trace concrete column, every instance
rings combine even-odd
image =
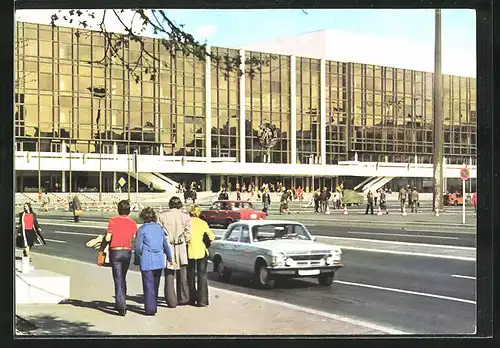
[[[65,171],[62,171],[61,176],[61,192],[66,192],[66,182]],[[63,154],[67,154],[65,141],[62,141],[61,144],[61,153]],[[63,162],[66,163],[66,160]]]
[[[326,60],[321,58],[320,65],[320,142],[321,140],[320,146],[320,150],[321,164],[326,164],[326,103]]]
[[[208,56],[206,56],[205,71],[205,146],[206,150],[205,157],[207,158],[207,162],[211,162],[211,131],[212,127],[211,116],[211,58]],[[211,52],[210,46],[207,46],[206,49],[207,53]]]
[[[24,192],[24,176],[22,172],[21,171],[17,172],[19,173],[19,184],[20,188],[19,192]]]
[[[306,182],[305,187],[305,192],[309,192],[310,186],[310,180],[312,180],[308,177],[305,178]]]
[[[297,164],[297,112],[296,97],[297,93],[296,88],[296,78],[297,74],[296,65],[296,56],[291,56],[290,65],[290,104],[291,114],[290,125],[291,157],[291,164]]]
[[[205,178],[205,191],[211,191],[212,189],[212,179],[211,175],[206,175]]]
[[[246,123],[245,125],[246,119],[245,115],[246,109],[246,85],[245,62],[245,51],[240,49],[240,54],[241,60],[240,69],[243,73],[240,78],[239,102],[240,114],[239,112],[240,130],[239,132],[240,136],[239,142],[240,146],[240,156],[239,163],[246,163],[246,142],[245,144]]]
[[[117,181],[117,173],[115,172],[113,172],[113,179],[112,188],[111,192],[114,192],[116,187]],[[118,154],[118,149],[117,144],[115,141],[113,144],[113,154],[116,155]]]

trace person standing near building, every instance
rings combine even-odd
[[[388,214],[386,203],[386,195],[385,190],[381,190],[379,200],[379,205],[380,209],[383,213]]]
[[[267,213],[266,214],[266,216],[269,216],[269,210],[271,202],[270,194],[269,193],[268,189],[265,189],[263,194],[262,194],[263,212]]]
[[[119,215],[110,219],[108,226],[106,237],[106,242],[110,243],[109,248],[110,252],[109,257],[112,269],[112,273],[115,287],[115,305],[117,310],[121,316],[126,316],[126,277],[130,264],[132,253],[132,241],[135,237],[137,230],[137,224],[129,217],[130,211],[130,204],[128,200],[123,200],[118,203],[117,208]]]
[[[374,213],[373,203],[374,203],[373,193],[372,193],[370,189],[367,194],[367,205],[365,213],[365,215],[367,215],[369,210],[371,211],[371,215],[375,214]]]
[[[162,270],[166,267],[165,254],[167,262],[172,262],[172,252],[171,247],[166,236],[163,228],[156,222],[157,218],[155,212],[152,208],[148,207],[141,210],[140,217],[144,223],[137,232],[135,249],[136,255],[139,259],[143,286],[145,314],[151,316],[156,314],[158,298],[159,287]]]
[[[215,238],[207,223],[199,218],[201,211],[199,206],[195,205],[191,207],[190,212],[192,227],[192,234],[191,239],[188,244],[188,258],[187,279],[190,299],[188,303],[201,307],[205,307],[209,305],[208,286],[207,274],[208,258],[209,253],[208,248],[210,244]]]
[[[380,195],[380,189],[377,189],[374,195],[374,206],[377,207],[377,203]]]
[[[315,213],[319,213],[320,203],[320,196],[321,194],[320,189],[318,189],[314,192],[313,196],[314,204]]]
[[[408,200],[408,208],[411,208],[412,206],[412,191],[410,185],[407,185],[407,189],[405,190],[407,190]]]
[[[237,187],[236,194],[236,200],[240,201],[241,199],[241,193],[239,187]]]
[[[403,212],[405,205],[405,204],[407,197],[407,193],[404,186],[402,186],[399,192],[398,199],[398,200],[400,203],[401,212]]]
[[[37,232],[41,234],[41,228],[34,212],[30,203],[25,203],[23,208],[23,212],[19,213],[19,219],[18,228],[19,232],[22,236],[24,249],[22,254],[31,261],[30,251],[34,244],[37,239]]]
[[[472,203],[475,213],[477,213],[477,192],[474,192],[472,196]]]
[[[186,305],[189,301],[189,292],[187,282],[187,268],[188,262],[187,245],[191,239],[191,220],[189,216],[181,210],[183,206],[181,199],[175,196],[169,200],[169,210],[160,214],[158,218],[159,224],[163,226],[167,233],[169,242],[173,247],[173,262],[165,267],[165,296],[167,304],[170,308],[174,308],[178,305]],[[176,282],[176,290],[174,287],[174,278]]]
[[[414,187],[412,193],[411,200],[412,198],[412,212],[413,212],[417,213],[418,211],[419,198],[419,194],[416,188],[417,187]]]
[[[82,207],[79,199],[77,194],[75,194],[72,200],[72,204],[73,212],[74,222],[79,222],[79,220],[82,214]]]
[[[289,193],[288,192],[285,188],[282,188],[283,191],[281,196],[280,203],[280,215],[281,215],[286,212],[286,213],[290,214],[290,212],[288,208]]]

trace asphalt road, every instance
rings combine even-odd
[[[292,215],[279,217],[303,222],[308,228],[313,235],[322,236],[352,238],[370,239],[411,243],[424,243],[440,245],[448,245],[464,247],[476,247],[476,233],[475,229],[467,228],[448,228],[445,226],[428,226],[423,228],[417,224],[410,225],[394,224],[396,225],[373,224],[369,222],[343,225],[342,223],[332,223],[329,217],[324,215],[316,216],[310,214],[311,218]],[[68,213],[41,213],[39,217],[43,223],[45,218],[53,221],[58,220],[65,222],[71,222],[72,218]],[[109,218],[102,216],[94,216],[88,215],[81,218],[82,224],[90,224],[94,223],[105,224],[109,221]],[[139,223],[141,223],[137,217],[135,212],[130,215]]]
[[[421,257],[406,255],[397,255],[345,250],[343,258],[346,266],[338,272],[336,281],[330,289],[318,285],[314,279],[288,280],[281,282],[274,290],[262,290],[255,288],[247,277],[235,274],[230,283],[222,283],[216,280],[215,273],[209,276],[211,286],[259,296],[374,323],[410,333],[435,334],[470,333],[474,331],[476,307],[475,302],[475,262]],[[103,232],[102,228],[77,227],[73,222],[63,226],[44,225],[44,234],[48,244],[42,247],[35,247],[34,251],[94,263],[96,259],[96,252],[86,247],[85,243],[95,235]],[[132,265],[132,269],[138,269]]]

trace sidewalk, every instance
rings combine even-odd
[[[143,316],[143,295],[140,273],[131,271],[127,274],[128,301],[128,312],[126,317],[119,317],[114,309],[114,288],[110,269],[82,262],[33,253],[33,263],[36,268],[50,270],[57,273],[71,276],[71,299],[66,304],[46,305],[16,305],[16,315],[39,327],[30,334],[39,335],[227,335],[292,335],[296,334],[365,335],[396,333],[391,330],[330,314],[304,309],[291,305],[231,291],[210,287],[210,306],[206,308],[187,306],[170,309],[162,302],[155,317]],[[163,292],[163,276],[160,288],[160,297]]]

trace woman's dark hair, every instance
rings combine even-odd
[[[27,205],[29,209],[29,212],[32,213],[33,213],[33,209],[30,202],[26,202],[23,206],[23,211],[25,211],[24,206],[25,205]]]
[[[157,218],[156,213],[151,207],[147,207],[143,209],[140,214],[140,219],[144,221],[145,223],[152,222],[156,222]]]
[[[176,196],[175,196],[171,198],[169,202],[169,208],[172,209],[181,209],[183,206],[182,202],[180,198]]]
[[[128,200],[123,200],[119,202],[117,206],[119,215],[129,215],[130,213],[130,204]]]

